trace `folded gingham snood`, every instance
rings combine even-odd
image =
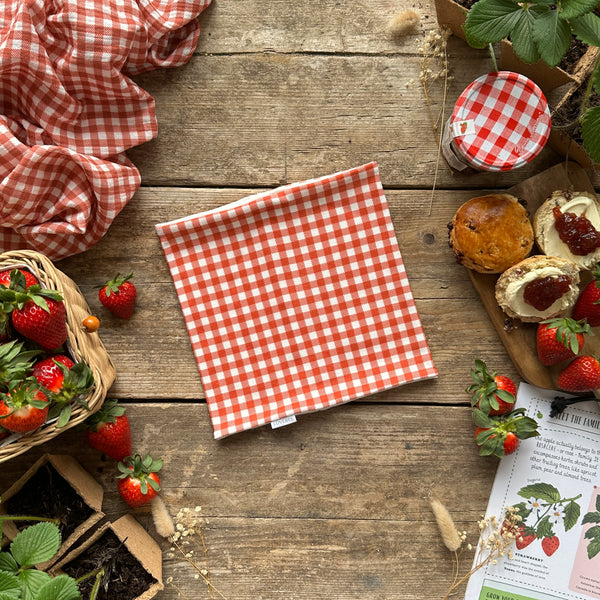
[[[211,0],[0,0],[0,251],[31,248],[57,259],[84,251],[98,241],[140,185],[140,173],[126,156],[125,150],[156,137],[157,129],[153,98],[131,80],[129,76],[156,68],[181,66],[192,56],[198,40],[199,26],[196,18]]]

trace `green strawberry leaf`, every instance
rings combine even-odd
[[[577,38],[588,45],[595,46],[600,46],[600,17],[593,13],[588,13],[581,16],[571,19],[570,22],[572,29]]]
[[[542,58],[549,66],[553,67],[558,65],[568,50],[572,41],[571,28],[567,22],[559,18],[557,10],[551,10],[539,16],[535,21],[533,28],[533,37]]]
[[[533,498],[543,500],[549,503],[555,503],[561,500],[561,495],[558,489],[551,485],[546,483],[537,483],[525,486],[518,491],[518,495],[526,499]]]
[[[160,485],[154,479],[150,478],[149,478],[146,480],[149,486],[155,491],[160,491]]]
[[[554,534],[553,529],[548,516],[542,518],[537,525],[536,531],[538,538],[549,537],[553,537]]]
[[[600,538],[596,538],[590,542],[587,548],[588,559],[592,559],[600,553]]]
[[[523,8],[511,0],[479,0],[470,9],[463,27],[470,45],[473,40],[479,48],[508,38],[522,16]]]
[[[0,571],[16,574],[19,570],[19,566],[12,556],[9,552],[0,552]]]
[[[596,106],[586,111],[582,118],[581,127],[583,143],[586,150],[594,161],[600,163],[600,106]]]
[[[61,410],[56,423],[56,428],[61,428],[65,426],[69,422],[71,415],[72,410],[71,409],[71,405],[67,404]]]
[[[582,520],[582,524],[595,523],[600,523],[600,512],[589,512],[584,516]],[[597,497],[600,498],[600,495]]]
[[[538,430],[538,423],[533,419],[529,417],[523,416],[514,421],[511,425],[510,429],[515,433],[519,439],[526,439],[539,436],[540,434]]]
[[[66,575],[60,575],[53,578],[41,587],[38,592],[37,600],[76,600],[82,597],[81,596],[76,581],[72,578]]]
[[[596,509],[600,515],[600,493],[596,498],[595,505]]]
[[[524,10],[510,35],[510,39],[512,43],[514,51],[520,59],[529,64],[537,62],[540,58],[540,54],[534,41],[533,36],[533,26],[535,19],[535,12],[541,9],[538,7],[532,7],[528,10]]]
[[[27,569],[19,573],[18,577],[23,593],[23,600],[38,600],[39,591],[51,578],[48,573],[34,569]]]
[[[518,503],[513,506],[518,510],[518,514],[521,519],[521,521],[525,521],[532,511],[532,509],[528,509],[526,503],[522,502]]]
[[[592,11],[598,4],[598,0],[562,0],[561,7],[560,17],[564,19],[572,19],[583,15]]]
[[[14,574],[6,572],[0,571],[0,598],[4,597],[10,599],[19,599],[21,594],[21,590],[18,579]]]
[[[565,514],[564,521],[564,525],[565,531],[569,530],[576,525],[581,513],[581,509],[578,503],[574,501],[570,501],[564,508]]]
[[[473,421],[476,426],[488,429],[496,427],[497,421],[490,417],[481,410],[475,407],[472,411],[472,415]]]
[[[600,537],[600,525],[597,525],[587,530],[584,536],[586,539],[590,539],[598,537]]]
[[[55,524],[47,522],[42,522],[29,527],[19,533],[12,542],[10,546],[11,553],[16,561],[23,567],[28,567],[40,563],[48,561],[53,558],[58,551],[61,543],[61,538],[59,530]]]

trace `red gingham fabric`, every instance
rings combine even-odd
[[[100,239],[141,183],[138,171],[125,155],[125,150],[152,139],[158,133],[153,98],[133,82],[128,76],[155,68],[180,66],[192,56],[199,34],[198,14],[209,4],[207,0],[0,0],[0,222],[0,250],[33,248],[55,259],[84,251]]]
[[[521,74],[505,71],[485,75],[472,82],[463,92],[455,104],[451,120],[454,139],[458,152],[470,163],[478,169],[490,171],[504,171],[517,168],[534,159],[544,147],[550,134],[551,126],[551,118],[547,102],[540,88],[532,81]]]
[[[326,408],[412,381],[437,376],[416,309],[375,162],[351,170],[254,195],[210,211],[155,226],[172,275],[202,379],[216,439],[289,416]]]

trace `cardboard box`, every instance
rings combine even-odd
[[[9,488],[0,495],[0,514],[24,515],[18,506],[11,506],[19,497],[19,493],[35,493],[37,501],[43,497],[45,489],[39,489],[39,480],[50,481],[58,475],[60,479],[56,480],[56,486],[68,486],[76,497],[80,497],[79,509],[86,515],[75,515],[72,500],[65,497],[66,505],[62,506],[58,502],[56,509],[57,514],[44,514],[52,511],[50,506],[43,507],[39,502],[40,512],[32,511],[25,516],[39,516],[53,518],[59,518],[63,520],[61,531],[67,528],[67,535],[63,535],[62,543],[56,558],[60,556],[86,532],[104,516],[102,510],[103,488],[73,457],[66,455],[54,455],[46,454],[37,461]],[[15,521],[3,521],[3,532],[11,541],[24,528],[31,523]],[[45,570],[54,560],[36,566]],[[68,522],[67,516],[73,515],[73,522]],[[84,517],[78,521],[79,516]],[[29,491],[29,486],[34,487]]]
[[[52,567],[50,574],[54,576],[64,573],[77,578],[83,574],[77,570],[77,562],[93,556],[96,551],[101,552],[107,548],[105,535],[114,534],[143,570],[149,575],[152,580],[144,591],[134,597],[124,597],[121,592],[118,596],[119,600],[149,600],[164,588],[162,580],[162,551],[156,542],[131,514],[127,514],[113,523],[107,523],[102,526],[87,540],[78,547],[68,554]],[[114,592],[109,586],[107,594],[117,597]],[[127,575],[132,575],[131,569],[125,569]],[[114,561],[118,564],[124,565],[124,561]]]

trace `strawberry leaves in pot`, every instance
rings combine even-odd
[[[118,476],[118,490],[122,498],[130,507],[135,508],[142,506],[150,502],[158,493],[160,489],[160,480],[157,472],[163,467],[163,461],[160,459],[154,460],[149,453],[143,459],[138,453],[133,457],[128,457],[117,465],[120,472]]]
[[[487,366],[482,360],[476,359],[475,366],[470,372],[473,383],[466,388],[466,392],[471,394],[471,406],[479,408],[485,415],[499,415],[508,413],[514,405],[516,392],[516,387],[513,381],[508,377],[489,371]]]
[[[523,408],[515,410],[506,415],[496,416],[486,415],[480,408],[473,408],[473,420],[477,428],[475,435],[475,442],[480,447],[479,454],[483,456],[492,455],[502,457],[515,451],[518,445],[519,440],[539,436],[538,424],[533,418],[526,416]]]
[[[538,326],[536,337],[537,352],[539,360],[546,366],[551,366],[568,359],[573,358],[582,350],[585,343],[584,334],[590,333],[590,325],[584,320],[576,320],[570,317],[550,319],[541,322]]]

